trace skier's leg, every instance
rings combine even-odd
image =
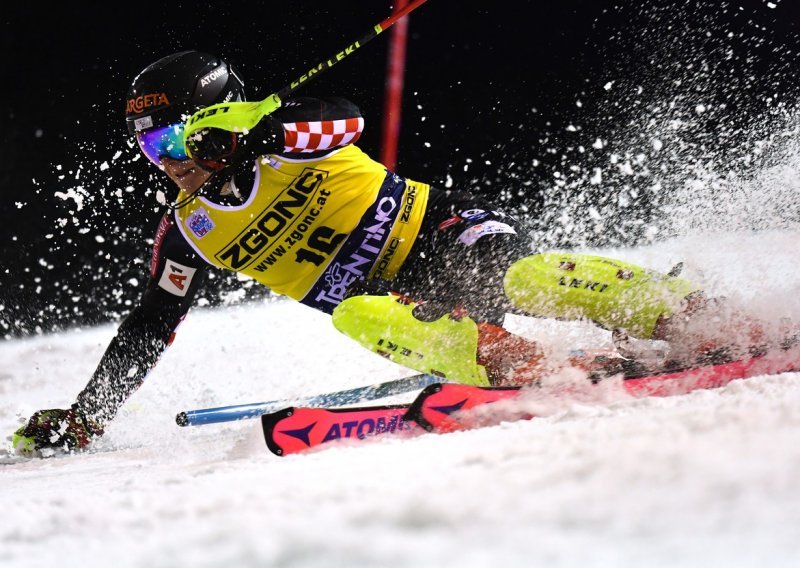
[[[443,372],[450,379],[475,383],[484,375],[493,384],[517,384],[523,381],[530,382],[551,369],[546,364],[544,351],[537,343],[509,332],[502,328],[505,314],[516,311],[513,294],[506,295],[509,267],[525,268],[515,272],[518,280],[525,277],[540,255],[531,256],[530,248],[520,236],[522,232],[513,218],[495,210],[486,201],[469,194],[433,190],[420,236],[396,278],[388,284],[392,290],[418,301],[412,309],[401,310],[387,303],[385,311],[368,308],[366,303],[344,301],[334,313],[334,325],[367,347],[409,367],[434,374]],[[532,313],[549,317],[588,317],[582,313],[569,313],[567,301],[556,313]],[[446,336],[457,331],[470,334],[451,340],[452,345],[471,345],[469,349],[450,349]],[[536,294],[549,291],[538,280],[532,279],[526,286]],[[398,351],[388,352],[377,343],[391,341]],[[460,327],[446,323],[454,320],[470,323]],[[424,354],[403,356],[403,346],[407,353]],[[583,361],[584,365],[591,366],[593,361]],[[426,352],[430,360],[422,361]]]
[[[420,236],[397,276],[386,288],[416,300],[412,308],[400,308],[388,298],[373,298],[343,302],[333,314],[335,326],[368,348],[404,365],[427,373],[442,374],[451,380],[483,385],[487,378],[493,385],[531,383],[546,371],[544,352],[536,342],[511,333],[502,327],[506,312],[515,311],[504,290],[504,277],[509,266],[531,252],[513,218],[498,211],[482,199],[467,193],[432,190]],[[351,292],[355,294],[380,297],[380,285],[367,281]]]
[[[530,248],[523,237],[524,231],[513,217],[505,214],[481,198],[467,193],[433,191],[420,236],[393,285],[405,294],[428,301],[416,308],[415,315],[424,320],[433,320],[447,313],[465,313],[476,322],[478,337],[477,350],[472,357],[486,372],[493,385],[535,381],[538,371],[543,372],[544,352],[537,343],[503,329],[505,314],[515,310],[505,293],[503,281],[507,268],[518,259],[530,254]]]
[[[332,315],[332,322],[337,329],[370,350],[403,366],[465,384],[502,386],[531,384],[546,375],[567,366],[580,368],[588,372],[600,371],[615,363],[614,358],[604,351],[583,350],[572,353],[569,361],[555,361],[548,358],[538,343],[514,334],[501,327],[485,321],[476,322],[459,309],[439,315],[436,319],[420,309],[428,305],[414,302],[405,297],[389,294],[362,294],[349,297],[338,305]]]
[[[546,253],[523,258],[511,265],[505,277],[506,292],[514,305],[534,315],[568,319],[588,319],[607,329],[618,330],[637,338],[667,341],[669,345],[668,358],[674,361],[694,363],[713,360],[721,356],[739,358],[780,345],[794,335],[786,325],[774,325],[761,320],[725,298],[708,296],[700,287],[685,279],[657,272],[618,260],[590,255],[566,253]]]

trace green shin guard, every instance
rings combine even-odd
[[[415,304],[398,301],[397,297],[387,296],[355,296],[347,299],[337,306],[332,315],[332,323],[338,330],[370,350],[406,367],[465,384],[485,386],[489,384],[485,369],[476,362],[478,339],[478,329],[476,323],[468,317],[457,320],[446,315],[432,322],[419,321],[412,313]]]
[[[617,260],[593,255],[566,253],[544,253],[523,258],[511,265],[506,273],[504,283],[506,295],[514,306],[535,316],[562,319],[588,319],[607,329],[624,328],[633,336],[650,339],[660,316],[673,314],[688,295],[701,289],[688,281]]]

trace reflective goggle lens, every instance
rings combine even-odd
[[[140,131],[136,135],[137,141],[142,151],[148,158],[152,162],[156,165],[160,165],[161,158],[165,156],[178,160],[186,160],[188,157],[184,143],[184,127],[183,123],[177,123],[172,125]]]

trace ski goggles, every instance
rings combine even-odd
[[[140,148],[150,161],[159,167],[161,164],[161,158],[168,157],[178,160],[186,160],[188,156],[184,142],[184,124],[179,122],[167,126],[148,129],[136,133],[136,138]]]

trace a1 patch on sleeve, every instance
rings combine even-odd
[[[180,264],[167,258],[158,283],[158,286],[170,293],[177,296],[184,297],[190,286],[194,275],[197,269]]]

